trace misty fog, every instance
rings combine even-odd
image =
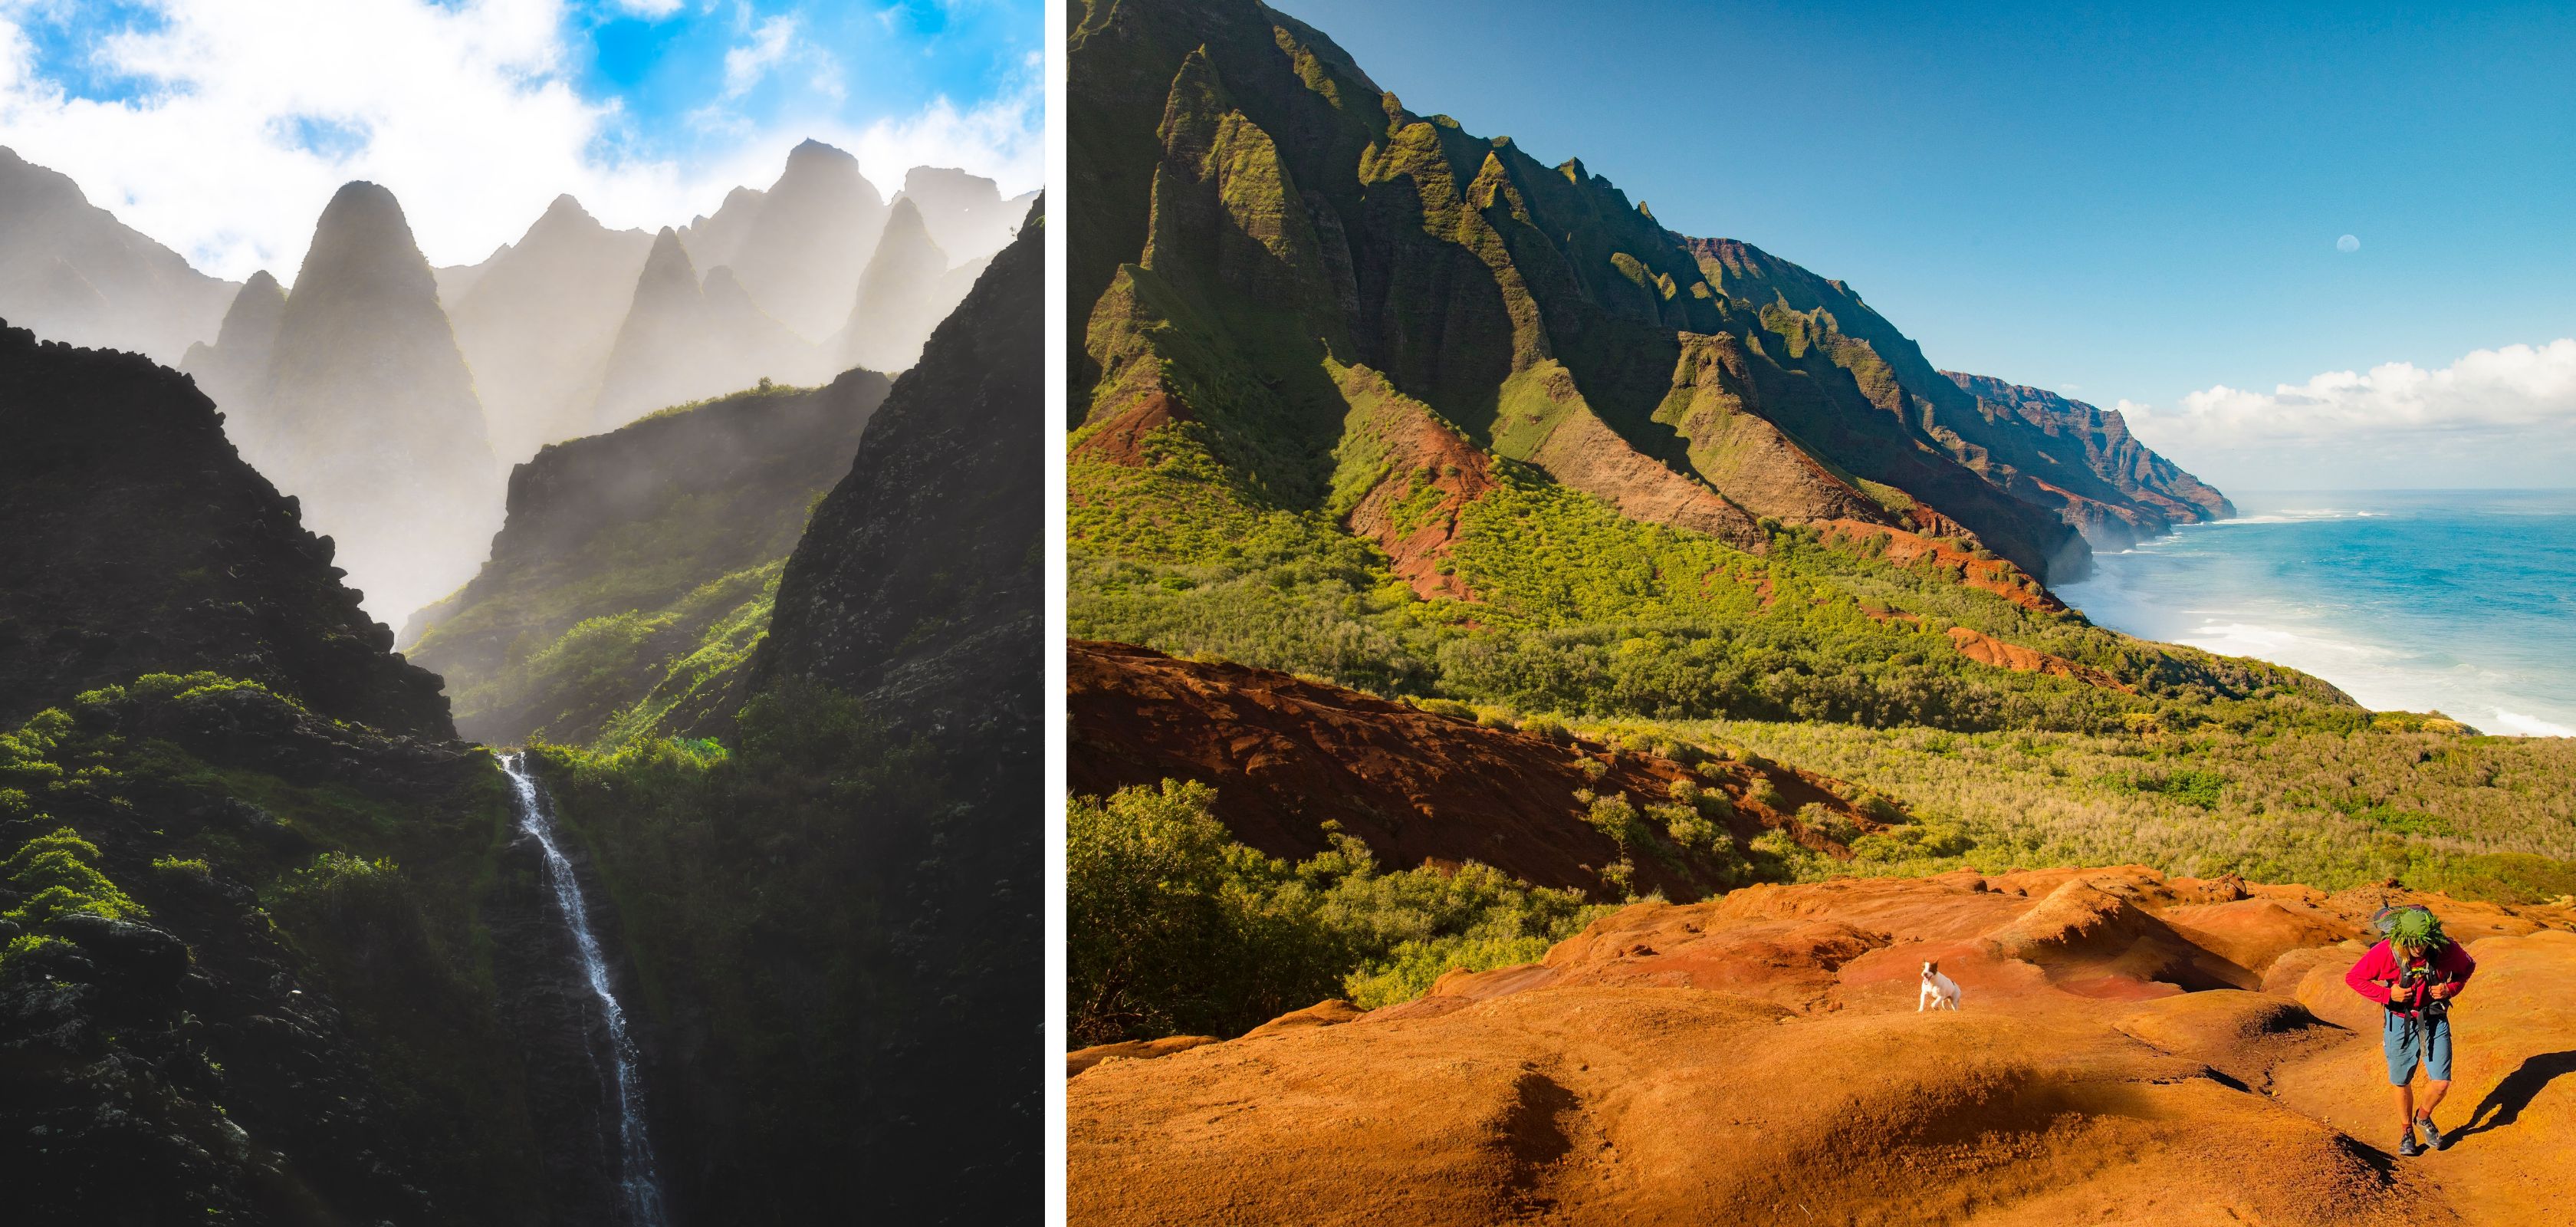
[[[913,364],[927,338],[1025,217],[1033,196],[1004,199],[993,181],[951,169],[914,167],[889,199],[844,151],[810,140],[792,150],[774,184],[732,190],[714,212],[654,231],[606,228],[569,195],[558,197],[521,236],[476,264],[431,267],[393,193],[372,183],[347,184],[317,218],[311,244],[289,283],[268,269],[239,284],[201,275],[181,257],[90,204],[72,180],[0,149],[0,317],[50,340],[140,352],[188,373],[226,415],[226,434],[264,477],[301,502],[307,527],[330,536],[370,615],[396,627],[473,576],[502,522],[509,471],[549,443],[611,430],[660,409],[757,385],[818,385],[855,366],[893,374]]]

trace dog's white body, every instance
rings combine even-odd
[[[1938,971],[1936,963],[1927,962],[1923,965],[1917,1011],[1945,1009],[1956,1011],[1960,1008],[1960,990],[1956,982]]]

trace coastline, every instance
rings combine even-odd
[[[2474,490],[2470,491],[2255,491],[2239,496],[2236,517],[2182,526],[2130,549],[2096,555],[2093,575],[2056,591],[2100,625],[2132,635],[2275,662],[2318,675],[2376,710],[2437,710],[2494,735],[2576,737],[2576,683],[2576,542],[2576,490]]]

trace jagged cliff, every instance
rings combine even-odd
[[[664,1054],[651,1071],[664,1102],[675,1195],[692,1222],[758,1224],[861,1214],[908,1220],[983,1222],[1024,1218],[1042,1192],[1041,1064],[1026,1039],[1042,1010],[1042,447],[1045,281],[1042,225],[1033,218],[933,337],[870,420],[853,463],[818,507],[785,568],[730,767],[677,811],[651,766],[586,772],[560,794],[622,896],[642,969],[666,994]]]
[[[437,297],[435,280],[392,193],[376,184],[355,181],[338,190],[316,224],[313,241],[280,315],[267,369],[254,396],[224,404],[228,431],[263,474],[303,500],[310,519],[341,542],[341,558],[377,612],[394,621],[465,580],[498,521],[499,468],[491,450],[474,384]]]
[[[48,340],[145,353],[164,363],[177,362],[191,345],[211,337],[235,291],[234,284],[199,273],[181,255],[117,221],[107,210],[92,205],[69,176],[24,161],[12,150],[0,147],[0,215],[8,224],[0,233],[0,315]]]
[[[793,384],[806,381],[827,365],[820,352],[755,304],[729,268],[720,265],[701,277],[675,231],[665,227],[654,239],[608,353],[595,398],[582,423],[583,433],[612,430],[661,407],[742,389],[764,379]]]
[[[414,659],[443,673],[464,735],[495,745],[593,743],[621,713],[639,730],[709,735],[726,731],[743,698],[738,667],[764,628],[779,568],[801,535],[814,500],[846,474],[862,433],[889,388],[883,375],[854,369],[820,389],[752,391],[657,414],[609,433],[547,446],[512,473],[506,521],[481,572],[458,593],[422,611],[404,633]]]
[[[1763,549],[1754,520],[1856,521],[1973,541],[2046,581],[2083,574],[2089,558],[2078,528],[2137,498],[2088,470],[2071,477],[2033,422],[1984,409],[1847,288],[1741,243],[1679,236],[1578,160],[1546,167],[1507,138],[1477,139],[1445,116],[1421,117],[1381,90],[1325,35],[1252,1],[1193,6],[1126,0],[1090,6],[1072,38],[1073,165],[1086,186],[1069,218],[1078,424],[1120,430],[1142,412],[1196,424],[1207,452],[1276,504],[1347,513],[1325,490],[1352,480],[1333,466],[1351,406],[1315,368],[1365,366],[1468,443],[1608,501],[1627,515]]]
[[[1601,714],[1754,716],[1988,727],[2010,720],[2110,724],[2158,696],[2253,694],[2233,664],[2099,631],[2046,590],[2090,570],[2088,533],[2110,545],[2226,509],[2223,499],[2099,415],[1955,382],[1851,289],[1740,241],[1680,235],[1579,160],[1544,165],[1510,139],[1473,137],[1457,119],[1410,110],[1321,32],[1255,1],[1115,0],[1086,6],[1069,37],[1071,404],[1068,469],[1071,633],[1331,677],[1371,689]],[[2266,670],[2285,691],[2348,706],[2330,687]]]
[[[1988,419],[2015,418],[2026,428],[2009,433],[2038,459],[2025,473],[2041,491],[2040,501],[2052,502],[2100,548],[2120,550],[2178,525],[2232,517],[2236,509],[2223,494],[2136,441],[2121,414],[2042,390],[1983,376],[1941,371],[1944,376],[1977,399],[1980,413]]]
[[[365,616],[296,506],[239,458],[214,407],[186,378],[132,354],[75,348],[0,327],[0,513],[12,525],[0,552],[0,822],[0,1136],[0,1176],[12,1214],[31,1222],[521,1222],[543,1211],[547,1187],[596,1177],[578,1161],[585,1054],[567,1016],[514,1044],[506,1023],[564,998],[569,960],[530,852],[505,837],[506,801],[488,759],[455,740],[438,678],[390,653],[391,632]]]
[[[954,719],[1032,729],[1038,717],[1040,536],[1043,514],[1040,445],[1020,429],[1041,401],[1042,344],[1034,334],[1043,310],[1042,227],[1034,217],[930,338],[920,362],[901,376],[870,424],[851,470],[822,502],[786,568],[757,675],[819,682],[861,697],[897,723]]]
[[[568,195],[558,197],[516,243],[498,251],[463,292],[445,303],[459,347],[473,372],[495,453],[513,464],[544,444],[583,433],[588,410],[653,243],[653,236],[641,230],[609,230]]]
[[[439,678],[388,653],[393,633],[361,611],[333,564],[334,543],[308,530],[297,506],[239,457],[214,406],[187,378],[135,355],[40,342],[24,329],[6,328],[0,339],[0,507],[12,529],[0,538],[0,645],[0,723],[12,724],[84,690],[146,673],[211,670],[262,683],[323,713],[400,733],[452,736]]]

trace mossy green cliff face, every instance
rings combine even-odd
[[[1070,38],[1070,279],[1077,311],[1069,467],[1072,633],[1315,673],[1356,685],[1567,711],[1791,717],[1994,728],[2020,721],[2103,729],[2177,705],[2275,695],[2348,713],[2350,701],[2314,678],[2101,632],[2045,590],[2090,566],[2085,531],[2115,535],[2225,512],[2223,499],[2099,420],[1977,393],[1944,375],[1847,287],[1737,242],[1679,236],[1578,160],[1548,167],[1510,142],[1406,109],[1320,32],[1253,1],[1102,0],[1085,6]]]
[[[1339,419],[1317,361],[1370,367],[1475,443],[1652,520],[1761,548],[1752,521],[1850,518],[1974,541],[2045,581],[2077,577],[2089,565],[2080,527],[2167,502],[2056,445],[2045,425],[1990,407],[1932,368],[1913,345],[1848,289],[1742,243],[1678,236],[1579,161],[1543,166],[1507,138],[1477,139],[1445,116],[1420,117],[1380,90],[1323,34],[1249,0],[1209,5],[1104,0],[1088,5],[1072,37],[1072,164],[1089,185],[1068,220],[1080,356],[1073,370],[1078,425],[1118,424],[1158,392],[1178,397],[1180,417],[1205,424],[1216,458],[1290,508],[1314,502],[1316,469]],[[1525,386],[1550,393],[1536,412]]]
[[[567,1222],[547,1192],[596,1178],[561,1143],[583,1128],[578,1032],[547,1016],[563,953],[533,861],[509,838],[507,797],[487,756],[455,740],[437,678],[390,653],[391,631],[365,617],[296,507],[238,459],[211,404],[182,377],[135,355],[69,348],[0,329],[0,509],[14,529],[0,546],[0,697],[0,1138],[0,1181],[13,1222]]]
[[[724,736],[745,697],[739,670],[766,624],[779,573],[817,498],[843,475],[890,383],[872,371],[850,371],[821,389],[758,389],[665,411],[607,434],[549,446],[512,474],[509,515],[481,572],[460,591],[424,610],[406,630],[411,658],[442,673],[464,735],[497,746],[536,740],[581,745],[652,735]]]
[[[2223,494],[2134,440],[2121,413],[1990,377],[1942,371],[1942,375],[1976,398],[1981,418],[2016,418],[2030,429],[2003,432],[2006,438],[2027,445],[2033,458],[2021,466],[2048,502],[2049,498],[2102,549],[2120,549],[2179,525],[2234,516],[2235,508]],[[2127,496],[2125,500],[2105,496],[2095,481]]]

